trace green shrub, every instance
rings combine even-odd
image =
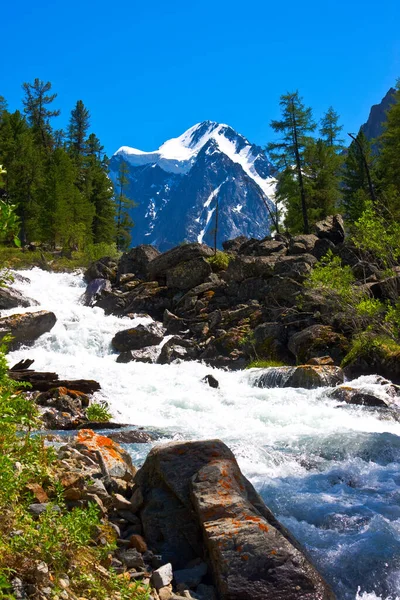
[[[102,401],[98,403],[96,402],[91,403],[89,407],[86,410],[86,416],[90,421],[101,422],[108,422],[112,418],[112,414],[109,409],[107,402]]]
[[[217,273],[227,269],[231,258],[227,253],[221,251],[217,251],[214,255],[208,258],[207,261],[211,266],[212,270]]]

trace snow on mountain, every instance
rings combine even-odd
[[[121,159],[129,165],[129,182],[128,195],[140,205],[131,212],[136,225],[133,231],[133,244],[152,243],[164,250],[184,240],[211,242],[213,236],[212,231],[215,226],[213,217],[218,200],[219,212],[219,229],[217,238],[220,245],[224,239],[238,235],[262,237],[269,233],[270,219],[265,203],[272,207],[272,203],[275,181],[271,175],[271,166],[260,147],[253,145],[227,125],[206,121],[192,127],[180,136],[167,141],[157,151],[146,152],[123,145],[114,155],[110,163],[111,176],[115,181]]]

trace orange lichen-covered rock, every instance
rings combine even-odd
[[[105,436],[100,435],[89,429],[83,429],[78,432],[77,439],[77,445],[83,447],[93,455],[95,460],[97,456],[98,461],[103,461],[108,474],[112,477],[123,479],[128,481],[132,479],[137,470],[132,463],[130,455],[117,443]]]
[[[196,557],[208,557],[221,600],[334,600],[334,594],[311,563],[299,544],[277,520],[250,483],[242,474],[234,456],[227,446],[218,440],[205,441],[172,443],[154,447],[134,479],[143,494],[143,503],[140,514],[147,543],[171,561],[175,569]]]

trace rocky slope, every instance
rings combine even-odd
[[[152,244],[162,250],[166,250],[184,241],[213,244],[217,204],[218,202],[218,226],[217,243],[220,248],[223,240],[242,235],[260,238],[269,234],[271,219],[268,209],[273,213],[274,207],[271,201],[274,185],[271,166],[260,147],[253,145],[229,126],[207,121],[194,126],[178,138],[167,141],[156,152],[145,152],[124,146],[117,151],[110,161],[110,177],[116,182],[121,161],[125,161],[129,169],[129,183],[124,193],[138,204],[130,211],[135,224],[132,233],[133,245]]]

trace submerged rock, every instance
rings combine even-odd
[[[0,310],[4,310],[18,307],[25,307],[38,305],[37,301],[26,297],[19,291],[11,287],[0,287]]]
[[[55,314],[45,310],[22,314],[16,314],[6,317],[0,318],[0,340],[9,334],[14,338],[9,345],[9,350],[14,350],[24,344],[31,344],[39,337],[53,328],[57,320]]]
[[[383,399],[371,393],[365,392],[359,389],[353,388],[349,386],[339,386],[328,394],[330,398],[353,405],[358,405],[372,407],[380,407],[389,408],[390,404]]]
[[[143,505],[140,512],[147,543],[171,562],[174,569],[185,568],[189,561],[207,556],[221,600],[264,600],[268,598],[283,600],[334,600],[334,594],[311,563],[297,541],[276,519],[249,482],[242,474],[231,451],[219,440],[194,442],[172,443],[153,448],[142,467],[135,477],[135,482],[143,494]],[[196,575],[196,584],[200,574],[200,570]]]
[[[294,367],[273,367],[262,369],[254,369],[250,376],[250,380],[254,386],[265,388],[277,388],[296,387],[308,389],[312,389],[320,387],[334,387],[344,381],[344,374],[341,368],[333,366],[305,365]]]

